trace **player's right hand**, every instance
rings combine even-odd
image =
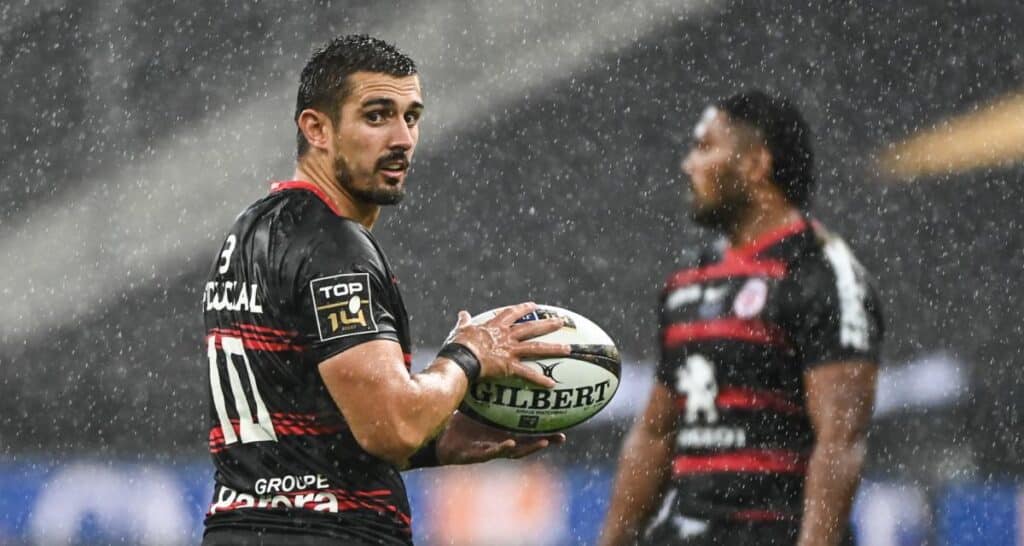
[[[570,355],[570,345],[526,340],[559,330],[563,325],[562,319],[555,317],[518,323],[515,322],[537,308],[536,303],[528,302],[503,308],[492,318],[481,324],[471,324],[471,315],[466,311],[460,311],[457,325],[448,340],[464,345],[476,355],[481,365],[480,379],[516,376],[548,389],[555,386],[554,380],[543,375],[540,371],[523,364],[521,358],[550,358]]]

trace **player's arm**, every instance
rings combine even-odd
[[[866,433],[873,410],[877,365],[869,361],[840,361],[819,365],[806,372],[804,377],[808,411],[815,435],[815,442],[809,463],[805,485],[802,524],[798,546],[833,546],[838,544],[846,529],[854,495],[858,485],[866,452]]]
[[[643,523],[659,501],[660,494],[669,469],[676,415],[673,394],[666,386],[656,383],[644,413],[637,418],[628,434],[619,458],[618,469],[612,494],[610,507],[603,526],[600,542],[601,546],[616,546],[636,543]]]
[[[320,363],[319,371],[330,394],[342,413],[356,440],[365,451],[398,466],[405,466],[412,455],[439,432],[449,419],[464,396],[469,384],[467,372],[453,358],[437,357],[422,373],[410,374],[406,369],[400,344],[390,340],[378,339],[358,344]],[[553,381],[522,363],[520,357],[563,356],[569,353],[568,345],[523,341],[556,330],[563,324],[557,318],[513,324],[516,320],[535,308],[534,303],[510,306],[482,325],[469,325],[469,315],[462,311],[452,343],[460,344],[471,352],[468,358],[477,360],[480,378],[518,376],[545,387],[553,387]]]

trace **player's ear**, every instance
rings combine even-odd
[[[750,179],[760,181],[770,182],[772,178],[773,163],[771,154],[766,146],[760,145],[751,150],[749,165],[750,173]]]
[[[328,116],[322,112],[312,109],[304,109],[299,115],[296,121],[298,127],[311,147],[323,150],[328,150],[331,141],[333,130],[333,124]]]

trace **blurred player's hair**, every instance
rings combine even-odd
[[[719,101],[716,106],[727,114],[731,121],[747,125],[759,131],[772,158],[773,171],[772,176],[773,182],[780,188],[787,199],[796,206],[805,209],[809,206],[811,195],[815,185],[814,160],[809,127],[798,109],[787,98],[770,96],[760,90],[748,90]]]
[[[301,72],[294,117],[297,122],[300,113],[307,108],[320,111],[328,115],[336,124],[339,120],[340,106],[350,91],[348,78],[351,74],[362,71],[386,74],[397,77],[411,76],[417,73],[415,62],[392,45],[382,40],[362,34],[339,36],[315,51]],[[308,149],[309,145],[300,128],[297,132],[297,154],[300,158]]]

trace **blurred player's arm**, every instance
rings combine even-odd
[[[853,498],[860,480],[861,472],[866,453],[866,434],[873,409],[878,365],[869,361],[838,361],[817,366],[806,372],[804,378],[809,416],[815,433],[815,442],[809,463],[805,484],[803,517],[798,546],[836,546],[846,531]]]
[[[601,546],[621,546],[635,543],[641,531],[641,527],[659,501],[660,494],[669,469],[676,415],[673,393],[662,384],[656,383],[644,413],[637,418],[628,435],[621,451],[610,507],[603,526],[600,542]]]
[[[342,413],[356,440],[365,451],[400,467],[406,466],[410,457],[437,434],[448,421],[463,397],[469,384],[466,373],[452,360],[439,356],[422,373],[410,374],[406,369],[400,344],[392,340],[378,339],[358,344],[320,363],[319,371],[330,394]],[[516,324],[512,323],[535,307],[531,304],[514,305],[482,325],[469,325],[469,315],[462,311],[453,341],[469,348],[480,362],[480,378],[515,375],[545,387],[553,386],[552,380],[519,362],[521,356],[562,356],[569,353],[567,345],[523,341],[558,329],[562,324],[558,318]]]

